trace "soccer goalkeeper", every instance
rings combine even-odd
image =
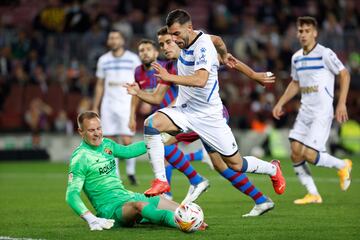
[[[176,227],[174,220],[174,211],[177,207],[178,203],[168,200],[161,196],[152,197],[148,198],[142,194],[129,191],[125,189],[115,170],[115,157],[122,159],[132,158],[146,153],[146,147],[143,141],[126,146],[122,146],[107,138],[103,138],[101,124],[98,113],[88,111],[78,115],[78,130],[83,140],[80,145],[73,153],[70,162],[66,200],[70,207],[88,223],[91,230],[98,230],[109,229],[115,225],[122,226],[132,226],[143,219],[149,222],[170,227]],[[97,216],[90,212],[79,196],[82,188],[97,212]]]

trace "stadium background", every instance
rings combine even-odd
[[[171,9],[184,8],[192,14],[194,27],[223,37],[230,52],[257,71],[272,71],[277,77],[276,83],[264,89],[237,72],[223,68],[220,71],[221,96],[230,113],[230,125],[234,128],[241,150],[246,153],[253,151],[268,154],[287,155],[287,131],[293,122],[299,103],[297,98],[286,105],[286,116],[280,121],[274,121],[271,115],[272,106],[285,89],[289,81],[290,63],[291,55],[299,48],[295,23],[297,17],[308,14],[317,17],[320,29],[319,42],[335,51],[351,73],[351,87],[348,99],[348,112],[358,129],[360,118],[360,48],[359,43],[360,5],[354,0],[345,1],[245,0],[217,0],[213,1],[163,0],[156,1],[134,0],[105,0],[101,1],[91,0],[86,1],[60,0],[39,1],[35,0],[6,0],[0,2],[0,143],[0,159],[47,158],[49,151],[51,159],[66,160],[78,141],[75,118],[79,112],[91,108],[91,103],[94,93],[96,60],[99,56],[107,51],[105,44],[108,30],[112,28],[122,31],[127,39],[127,47],[133,51],[137,52],[137,42],[142,38],[156,39],[156,30],[164,25],[166,15]],[[339,136],[339,126],[334,124],[331,139],[332,150],[342,146],[343,136]],[[141,139],[143,117],[138,119],[138,132],[137,139]],[[277,154],[274,145],[284,145]],[[359,139],[358,133],[352,138]]]

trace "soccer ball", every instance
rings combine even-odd
[[[199,229],[201,225],[202,225],[204,221],[204,217],[203,212],[200,206],[196,204],[191,202],[191,203],[180,205],[175,211],[174,218],[175,216],[175,221],[179,229],[184,232],[193,232]]]

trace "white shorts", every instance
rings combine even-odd
[[[233,134],[229,126],[227,125],[226,120],[223,116],[219,117],[214,117],[210,116],[204,117],[195,117],[188,113],[181,107],[168,107],[158,110],[158,111],[168,116],[172,120],[174,124],[184,132],[188,132],[193,131],[197,133],[202,140],[208,145],[224,156],[232,156],[238,151],[238,147]]]
[[[294,126],[291,130],[289,134],[289,138],[299,141],[305,145],[318,151],[326,151],[326,143],[329,136],[333,117],[331,116],[325,117],[327,116],[321,117],[311,117],[304,114],[299,113],[296,119]]]
[[[106,136],[114,136],[118,135],[129,136],[133,136],[135,133],[131,131],[128,125],[129,125],[130,113],[130,109],[128,108],[123,109],[119,108],[117,108],[114,106],[109,106],[105,104],[102,104],[101,109],[101,116],[103,135]]]

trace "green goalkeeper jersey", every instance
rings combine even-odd
[[[104,138],[101,144],[97,147],[89,145],[86,142],[82,141],[79,147],[76,148],[70,160],[68,182],[66,197],[66,201],[75,212],[79,215],[83,214],[88,210],[80,197],[81,190],[83,189],[91,203],[99,215],[103,212],[109,210],[109,206],[114,206],[114,203],[126,201],[131,198],[134,193],[125,189],[119,177],[116,172],[116,168],[115,157],[122,159],[134,158],[147,152],[146,147],[143,141],[126,146],[120,145],[109,139]]]

